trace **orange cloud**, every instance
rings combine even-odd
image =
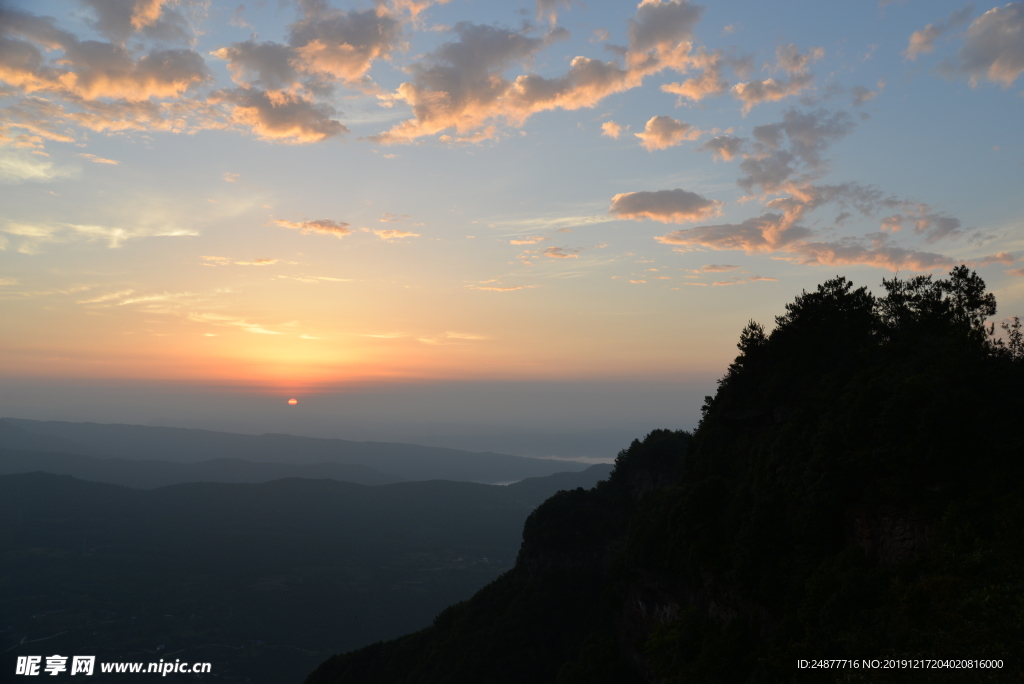
[[[119,44],[124,44],[135,32],[142,32],[146,37],[153,38],[166,42],[184,42],[190,38],[187,22],[181,14],[169,8],[178,0],[81,0],[93,11],[94,19],[91,24],[101,33]]]
[[[745,83],[738,83],[731,89],[735,98],[743,103],[743,112],[747,114],[755,105],[765,102],[777,101],[800,94],[813,83],[813,76],[809,74],[795,74],[788,81],[784,79],[778,80],[771,78],[760,80],[755,80]]]
[[[352,83],[364,78],[375,60],[388,57],[398,41],[400,34],[399,22],[387,14],[371,10],[344,12],[335,10],[319,13],[293,26],[290,41],[294,47],[296,68],[306,73],[322,75]]]
[[[544,256],[561,259],[572,258],[578,258],[579,253],[583,250],[577,249],[573,249],[561,247],[547,247],[542,253]]]
[[[210,95],[209,102],[216,104],[224,104],[228,107],[231,120],[250,129],[261,139],[289,143],[304,144],[322,141],[349,132],[345,125],[331,117],[335,112],[332,107],[311,102],[295,95],[277,91],[262,91],[254,89],[232,89],[218,91]]]
[[[785,246],[810,235],[810,229],[794,225],[781,214],[767,213],[738,224],[725,224],[704,226],[678,230],[655,238],[659,243],[679,246],[702,247],[718,250],[741,250],[749,253],[772,252],[777,251]]]
[[[607,121],[601,124],[602,135],[615,139],[617,139],[621,133],[622,127],[617,123],[613,121]]]
[[[639,220],[646,218],[668,223],[680,223],[703,220],[721,214],[722,201],[706,199],[699,194],[679,189],[674,190],[644,191],[617,194],[613,197],[609,212],[619,218]]]
[[[644,132],[633,134],[642,141],[642,146],[649,151],[659,150],[674,146],[684,141],[693,140],[701,135],[702,131],[687,123],[681,122],[668,116],[654,116],[646,123]]]
[[[295,90],[314,86],[329,87],[331,81],[338,80],[351,84],[364,82],[375,60],[389,58],[400,36],[400,24],[383,7],[361,11],[342,11],[309,5],[311,11],[301,20],[289,26],[289,43],[245,41],[218,49],[210,54],[226,61],[233,80],[243,86],[257,85],[270,90]],[[411,10],[417,5],[405,2],[404,8]]]
[[[981,77],[1009,88],[1024,71],[1024,27],[1024,2],[1014,2],[988,10],[969,26],[964,44],[958,52],[956,69],[969,75],[970,83],[975,86]]]
[[[716,156],[725,161],[730,161],[742,152],[745,141],[741,138],[726,135],[721,136],[717,136],[705,142],[696,149],[701,150],[709,150]]]
[[[749,58],[725,58],[721,50],[710,52],[702,47],[695,50],[690,59],[690,68],[700,69],[700,74],[678,83],[668,83],[661,86],[662,91],[678,95],[680,105],[684,99],[696,103],[706,98],[720,95],[729,90],[729,85],[722,75],[724,67],[728,64],[736,74],[745,74],[753,67]]]
[[[1017,257],[1011,253],[1001,252],[993,255],[983,257],[980,261],[980,266],[987,266],[996,263],[1007,265],[1011,265],[1015,262]]]
[[[140,30],[155,23],[159,18],[161,14],[163,5],[168,4],[176,0],[136,0],[133,7],[130,22],[134,29]]]
[[[740,223],[703,226],[676,231],[654,238],[659,242],[684,248],[704,248],[718,250],[741,250],[747,253],[774,253],[780,259],[806,265],[867,265],[894,270],[926,271],[951,266],[955,261],[943,255],[889,245],[884,235],[871,240],[871,245],[866,245],[860,240],[849,238],[831,242],[807,241],[812,231],[794,222],[803,212],[797,210],[788,215],[767,213]]]
[[[283,220],[275,220],[274,224],[287,228],[300,231],[303,234],[313,234],[332,235],[336,237],[341,238],[351,233],[348,223],[335,221],[327,219],[321,219],[312,221],[294,222]]]
[[[63,90],[86,99],[105,97],[137,101],[153,98],[173,98],[181,96],[189,88],[209,81],[211,77],[201,57],[191,50],[167,50],[151,52],[135,62],[126,49],[115,44],[87,41],[66,47],[64,56],[59,62],[73,68],[58,75],[46,89]]]
[[[510,240],[510,244],[515,245],[526,245],[535,244],[544,240],[549,239],[543,236],[530,236],[524,238],[514,239]]]
[[[893,270],[927,271],[949,267],[955,264],[954,260],[939,254],[890,246],[866,247],[853,241],[840,241],[838,242],[817,242],[800,244],[792,257],[782,257],[787,260],[806,265],[866,265]]]

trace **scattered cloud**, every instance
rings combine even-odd
[[[703,266],[700,270],[703,272],[725,272],[737,269],[741,267],[735,265],[721,264],[711,264]]]
[[[723,203],[717,200],[710,200],[698,194],[681,189],[672,190],[644,191],[616,194],[612,199],[609,213],[618,218],[640,220],[646,218],[667,223],[680,223],[704,220],[720,214]]]
[[[517,127],[538,112],[556,109],[574,110],[594,106],[609,95],[638,87],[646,77],[667,69],[684,72],[706,61],[706,53],[693,49],[692,32],[704,9],[683,0],[644,0],[628,23],[629,46],[622,51],[624,65],[579,56],[572,59],[565,75],[549,78],[527,72],[510,81],[502,74],[515,63],[527,63],[543,48],[568,36],[564,29],[553,28],[541,38],[502,28],[461,22],[452,29],[458,39],[444,44],[408,68],[413,80],[400,85],[394,93],[379,96],[385,106],[400,101],[412,107],[413,116],[372,139],[384,143],[408,143],[415,139],[453,129],[470,142],[489,139],[498,133],[490,122],[499,119]]]
[[[582,250],[562,247],[553,247],[555,246],[544,249],[542,253],[545,256],[558,259],[577,258]]]
[[[528,236],[524,237],[510,240],[510,244],[515,245],[526,245],[535,244],[542,241],[549,239],[544,236]]]
[[[222,177],[225,182],[233,183],[238,181],[241,174],[235,173],[225,172]]]

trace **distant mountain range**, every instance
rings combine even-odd
[[[188,481],[263,482],[284,477],[332,478],[365,484],[383,484],[403,481],[440,479],[487,483],[505,483],[567,471],[581,472],[587,464],[493,453],[383,442],[358,442],[277,434],[249,435],[191,429],[130,425],[41,421],[7,418],[0,420],[0,474],[38,470],[139,487],[153,487]]]

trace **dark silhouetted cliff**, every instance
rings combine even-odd
[[[995,314],[995,301],[975,274],[960,266],[947,277],[886,281],[882,298],[839,277],[795,298],[770,333],[753,321],[742,333],[738,356],[707,403],[695,434],[657,430],[620,453],[612,475],[594,489],[559,492],[530,514],[515,567],[467,601],[448,608],[424,631],[334,657],[309,676],[306,684],[375,683],[552,683],[863,681],[1021,681],[1024,649],[1024,467],[1023,353],[1019,323],[1005,327],[1006,342],[995,344],[984,321]],[[1002,670],[798,670],[797,659],[1000,659]]]

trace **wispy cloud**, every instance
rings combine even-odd
[[[371,232],[381,239],[386,241],[402,239],[412,237],[420,237],[419,233],[394,229],[378,229]]]
[[[8,234],[20,238],[18,251],[26,253],[37,253],[43,244],[69,242],[76,239],[90,241],[106,241],[108,247],[114,249],[120,248],[126,241],[151,237],[171,237],[194,236],[200,234],[195,230],[172,227],[138,227],[130,229],[113,226],[72,224],[68,223],[42,224],[9,222],[2,230]]]
[[[490,340],[490,337],[477,334],[453,331],[448,331],[438,335],[424,336],[416,337],[416,341],[427,344],[434,345],[457,344]]]
[[[117,165],[120,163],[114,160],[105,158],[99,157],[93,154],[87,153],[79,153],[79,155],[85,158],[94,163],[112,165]]]
[[[244,318],[233,317],[215,313],[189,313],[188,318],[195,322],[221,326],[235,327],[254,334],[281,335],[282,331],[272,330],[261,324],[253,323]]]
[[[332,235],[336,237],[341,238],[351,233],[350,224],[344,222],[325,219],[295,222],[281,219],[273,221],[276,225],[298,231],[303,234],[309,234]]]

